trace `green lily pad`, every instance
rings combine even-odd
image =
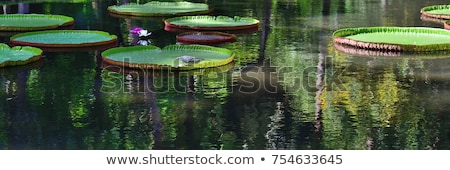
[[[41,3],[56,2],[73,3],[86,3],[91,1],[93,0],[67,0],[61,1],[63,0],[22,0],[18,1],[14,0],[15,1],[5,1],[7,2],[0,1],[0,5],[16,5],[22,3],[32,4]]]
[[[22,33],[15,35],[10,38],[10,43],[17,45],[24,45],[40,47],[58,47],[62,48],[67,47],[87,47],[98,46],[102,45],[115,44],[117,40],[117,37],[106,32],[101,31],[83,30],[48,30],[46,31],[41,31]]]
[[[36,61],[40,60],[41,57],[43,52],[41,49],[33,47],[24,46],[24,47],[20,46],[16,46],[11,48],[6,44],[0,43],[0,67],[23,65]]]
[[[336,43],[360,48],[377,50],[396,51],[421,52],[428,51],[439,51],[450,50],[450,32],[444,29],[421,27],[363,27],[359,28],[349,28],[337,30],[333,34],[333,41]]]
[[[112,13],[123,15],[142,16],[170,16],[191,15],[206,14],[212,11],[207,4],[203,3],[196,3],[181,1],[183,2],[166,2],[153,1],[143,4],[133,4],[135,3],[130,4],[118,5],[109,6],[107,10]]]
[[[161,48],[154,46],[143,46],[121,47],[112,48],[102,52],[103,61],[109,64],[121,66],[129,68],[151,68],[157,70],[189,70],[203,68],[222,66],[232,62],[234,59],[234,53],[228,49],[202,45],[170,45],[161,49]],[[184,62],[180,59],[176,58],[186,56],[198,58],[203,60],[195,62]]]
[[[169,18],[164,21],[166,27],[172,28],[198,30],[231,30],[248,29],[259,28],[259,20],[251,18],[245,17],[240,17],[236,16],[232,18],[227,16],[183,16],[179,17]]]
[[[5,14],[0,16],[0,31],[32,31],[49,29],[53,29],[66,26],[73,25],[74,19],[71,17],[60,15],[33,14]]]
[[[450,5],[434,5],[432,6],[427,6],[421,9],[421,14],[426,16],[431,17],[445,19],[450,19]]]

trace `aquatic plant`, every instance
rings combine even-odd
[[[189,70],[201,68],[215,67],[228,64],[234,60],[234,53],[228,49],[202,45],[170,45],[162,48],[150,45],[148,46],[142,46],[120,47],[112,48],[102,52],[103,61],[111,65],[122,66],[128,68],[151,68],[155,70]]]
[[[130,33],[137,34],[141,31],[145,29],[138,27],[137,27],[132,29],[131,28]]]
[[[17,46],[10,48],[7,44],[1,43],[0,44],[0,67],[12,66],[23,65],[40,60],[43,52],[41,49],[33,47],[25,46]]]
[[[172,16],[191,15],[206,14],[212,11],[207,4],[203,3],[195,3],[183,1],[179,2],[166,2],[153,1],[143,4],[137,4],[133,3],[121,5],[117,5],[109,6],[107,9],[110,13],[122,15],[141,16]]]
[[[51,29],[73,25],[74,21],[74,18],[68,16],[60,15],[38,14],[4,14],[0,16],[0,31],[31,31]]]
[[[211,30],[209,31],[218,30],[222,31],[227,30],[232,30],[253,29],[259,27],[259,20],[247,17],[242,17],[236,16],[232,17],[224,16],[183,16],[171,18],[164,20],[165,26],[171,28],[179,29],[196,30]]]
[[[152,33],[153,32],[149,32],[149,31],[139,27],[135,28],[131,30],[130,31],[130,32],[139,36],[140,37],[147,37],[151,35]]]
[[[333,33],[333,41],[336,43],[360,48],[376,50],[397,51],[422,52],[425,51],[437,51],[450,50],[450,32],[443,29],[420,27],[361,27],[357,28],[347,28],[338,30]]]

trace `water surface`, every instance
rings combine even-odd
[[[237,42],[220,46],[235,51],[236,59],[232,65],[189,73],[137,71],[106,65],[101,62],[101,51],[77,52],[47,52],[41,62],[23,66],[0,69],[0,149],[272,149],[450,149],[450,102],[450,54],[408,54],[369,52],[356,50],[344,52],[332,44],[331,36],[334,31],[341,28],[371,26],[423,26],[439,28],[444,27],[440,21],[422,19],[419,11],[423,6],[448,3],[442,0],[417,1],[407,0],[255,0],[246,1],[224,0],[220,1],[194,1],[208,3],[215,11],[210,15],[243,16],[261,20],[259,31],[237,34]],[[119,36],[118,46],[134,46],[137,40],[128,32],[135,27],[141,27],[152,31],[150,44],[160,47],[176,43],[176,32],[165,31],[161,17],[142,18],[111,15],[106,10],[107,6],[136,1],[101,1],[97,0],[61,1],[37,1],[2,1],[4,13],[39,13],[68,15],[75,18],[74,29],[101,30]],[[9,43],[9,34],[1,34],[0,42]]]

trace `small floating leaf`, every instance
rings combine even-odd
[[[212,11],[207,4],[203,3],[195,3],[183,1],[181,2],[166,2],[153,1],[143,4],[133,4],[135,3],[120,5],[114,5],[108,7],[108,11],[115,14],[125,15],[140,16],[172,16],[189,15],[206,14]]]
[[[8,45],[1,43],[0,44],[0,67],[13,66],[20,65],[24,65],[32,62],[37,61],[40,59],[43,52],[41,49],[33,47],[24,46],[24,47],[20,46],[16,46],[12,48],[11,49]]]
[[[60,27],[72,25],[74,23],[74,19],[71,17],[60,15],[33,14],[5,14],[0,16],[0,31],[30,31],[50,29],[54,29]]]
[[[127,67],[130,68],[152,68],[158,70],[170,69],[173,70],[189,70],[201,68],[215,67],[227,64],[234,60],[234,53],[227,49],[223,48],[201,45],[170,45],[161,49],[155,46],[150,45],[148,46],[142,46],[120,47],[112,48],[107,50],[102,53],[103,61],[109,64]],[[200,60],[194,62],[182,61],[185,57],[182,56],[188,56],[200,59]]]

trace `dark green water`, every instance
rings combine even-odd
[[[211,15],[244,16],[261,20],[260,30],[254,32],[237,34],[237,42],[221,46],[236,52],[236,63],[223,68],[204,70],[194,75],[160,73],[154,76],[147,76],[137,73],[121,73],[110,66],[102,65],[100,51],[46,53],[42,61],[24,66],[0,68],[0,149],[450,149],[450,54],[382,56],[391,54],[362,51],[341,52],[335,48],[330,37],[333,31],[341,28],[367,26],[424,26],[442,28],[442,23],[422,19],[419,11],[423,6],[449,3],[443,0],[414,1],[407,0],[251,0],[246,2],[239,0],[205,1],[216,10]],[[124,18],[108,15],[106,7],[125,1],[54,1],[2,1],[4,13],[39,13],[68,15],[75,18],[75,29],[104,30],[119,37],[118,46],[130,46],[134,42],[128,31],[137,26],[152,30],[151,44],[161,47],[176,43],[176,33],[166,32],[161,18]],[[0,42],[9,43],[9,35],[1,35]],[[195,93],[186,93],[187,89]]]

